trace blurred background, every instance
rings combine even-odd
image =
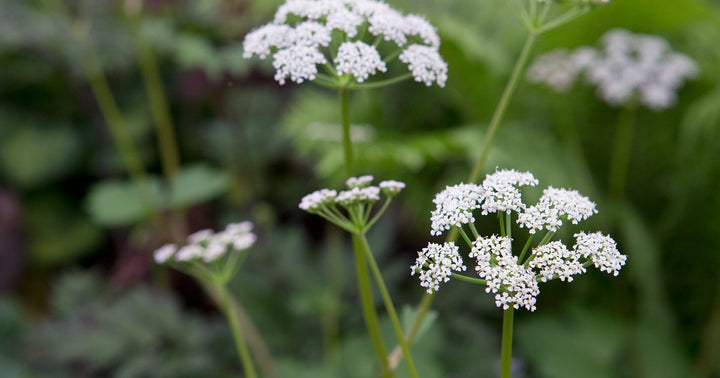
[[[375,363],[359,309],[349,239],[327,223],[296,208],[302,195],[323,187],[338,188],[344,182],[337,93],[311,85],[276,85],[270,63],[242,59],[241,41],[247,32],[270,20],[280,1],[206,0],[0,0],[0,377],[229,377],[241,374],[228,328],[212,302],[190,278],[152,264],[151,253],[157,246],[203,228],[221,229],[230,221],[253,220],[259,241],[230,287],[256,325],[272,356],[261,355],[257,364],[281,377],[369,377]],[[563,96],[522,79],[491,151],[485,174],[498,167],[532,171],[542,184],[526,196],[536,199],[547,185],[576,188],[598,203],[599,213],[582,228],[610,232],[629,261],[618,278],[593,270],[572,282],[543,284],[537,311],[516,314],[515,353],[516,377],[720,377],[720,19],[720,4],[710,0],[617,0],[541,37],[532,54],[591,44],[613,27],[664,36],[674,49],[696,60],[700,74],[681,88],[678,105],[661,113],[639,108],[625,191],[616,199],[608,195],[608,167],[620,111],[596,98],[593,89],[579,84]],[[357,138],[358,172],[409,184],[369,236],[397,306],[408,318],[424,292],[409,271],[418,250],[428,243],[433,194],[467,178],[493,110],[525,38],[525,30],[501,0],[393,0],[388,3],[405,12],[426,15],[442,35],[441,53],[450,65],[446,89],[407,82],[378,90],[351,93],[351,115]],[[499,370],[501,312],[487,293],[475,286],[453,281],[441,289],[433,305],[432,322],[412,349],[425,377],[493,377]],[[395,345],[388,319],[384,319],[388,345]],[[571,239],[574,228],[560,236]]]

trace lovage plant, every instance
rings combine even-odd
[[[241,326],[238,320],[237,308],[231,300],[227,285],[242,265],[249,252],[249,248],[255,243],[256,237],[252,230],[253,224],[246,221],[227,225],[225,230],[216,233],[208,229],[199,231],[188,236],[186,245],[179,247],[174,244],[166,244],[155,251],[154,256],[156,263],[169,265],[178,270],[194,277],[204,285],[208,286],[212,292],[218,294],[217,300],[230,324],[237,351],[247,377],[258,377]]]
[[[512,170],[500,170],[486,176],[482,184],[461,184],[449,187],[437,194],[434,200],[436,207],[431,215],[432,235],[440,235],[451,229],[457,230],[469,249],[466,255],[476,263],[474,269],[478,277],[473,277],[463,274],[467,269],[459,246],[453,242],[431,243],[419,252],[410,274],[419,276],[421,285],[430,293],[437,291],[442,283],[447,282],[452,278],[484,286],[485,292],[494,294],[495,304],[504,310],[501,355],[501,377],[506,378],[511,376],[511,359],[514,310],[522,308],[531,311],[536,310],[536,299],[540,292],[539,284],[557,279],[568,282],[591,266],[617,276],[626,261],[626,256],[621,254],[612,238],[599,232],[580,232],[575,234],[575,245],[569,249],[561,240],[551,240],[559,228],[566,222],[576,224],[597,213],[595,204],[577,191],[548,187],[535,205],[528,206],[522,202],[521,186],[536,186],[539,182],[531,173]],[[475,225],[476,215],[495,216],[499,219],[499,235],[482,236]],[[530,234],[523,246],[513,245],[513,223],[525,230]],[[545,234],[537,244],[532,243],[539,232]]]

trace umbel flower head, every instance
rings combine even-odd
[[[373,76],[388,71],[388,64],[397,57],[401,62],[406,64],[414,80],[429,86],[435,83],[442,88],[447,80],[447,65],[438,52],[440,41],[435,28],[422,17],[414,15],[404,15],[383,2],[376,0],[287,0],[277,11],[273,21],[250,32],[243,41],[244,57],[249,58],[255,55],[262,59],[272,55],[273,66],[276,70],[275,79],[282,85],[288,80],[298,83],[315,80],[320,84],[336,87],[350,87],[364,82]],[[318,67],[325,69],[326,73],[319,72]],[[396,73],[391,76],[395,78],[403,76]],[[386,53],[384,59],[380,52]]]
[[[677,102],[677,92],[686,79],[697,76],[698,68],[694,61],[685,55],[672,51],[667,41],[660,37],[652,35],[634,34],[622,29],[614,29],[601,36],[599,48],[589,47],[582,47],[572,52],[565,50],[558,50],[538,57],[528,70],[528,79],[532,82],[546,84],[558,92],[565,92],[571,87],[578,77],[583,76],[587,82],[596,87],[598,96],[612,106],[624,105],[634,100],[653,110],[662,110],[672,106]]]
[[[340,191],[325,189],[318,190],[303,197],[298,207],[308,212],[319,215],[336,225],[352,233],[364,233],[377,221],[389,204],[391,200],[405,188],[405,184],[401,182],[392,180],[380,182],[378,186],[371,185],[374,180],[373,176],[367,175],[358,177],[352,177],[346,180],[347,190]],[[385,196],[384,206],[370,218],[374,206],[381,198],[381,194]]]
[[[571,282],[574,276],[586,272],[586,268],[592,265],[600,270],[617,276],[628,258],[619,252],[615,241],[610,237],[599,232],[589,233],[581,232],[574,235],[576,242],[570,249],[560,240],[553,241],[552,236],[567,220],[575,225],[597,213],[595,204],[577,191],[547,187],[536,204],[528,206],[523,203],[520,187],[538,185],[538,180],[529,172],[520,172],[513,170],[499,170],[487,176],[481,184],[462,184],[448,187],[436,195],[434,201],[436,208],[431,215],[431,235],[439,235],[452,228],[456,228],[465,241],[469,249],[467,256],[475,261],[475,271],[479,278],[458,275],[466,269],[459,246],[451,242],[442,244],[430,243],[419,252],[415,264],[411,266],[411,275],[418,274],[421,285],[430,293],[437,291],[442,283],[449,281],[453,277],[485,285],[485,291],[494,294],[496,305],[504,309],[521,307],[534,312],[540,283],[556,279]],[[478,213],[485,216],[495,212],[500,222],[500,235],[480,236],[474,224]],[[529,238],[517,254],[513,253],[512,220],[516,222],[519,229],[528,229]],[[538,231],[546,231],[545,235],[540,242],[533,245],[534,237]]]
[[[165,244],[154,252],[155,262],[159,264],[170,264],[182,271],[208,280],[227,280],[237,268],[242,257],[246,255],[247,251],[256,242],[256,236],[252,231],[253,225],[250,221],[228,224],[223,231],[217,232],[207,229],[198,231],[188,236],[186,245],[178,247],[174,244]]]

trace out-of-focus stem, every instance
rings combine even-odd
[[[363,254],[363,246],[359,236],[353,234],[353,249],[355,258],[359,290],[361,299],[363,313],[373,347],[376,353],[381,366],[382,377],[393,377],[392,371],[388,367],[387,352],[383,343],[376,308],[372,296],[372,289],[369,278],[366,258]]]
[[[609,172],[608,190],[611,198],[616,200],[622,197],[626,184],[629,164],[632,147],[632,141],[634,133],[636,106],[631,104],[624,107],[621,113],[615,137]]]
[[[485,164],[490,148],[504,115],[510,100],[513,95],[519,79],[522,75],[523,70],[526,64],[537,34],[530,32],[528,35],[520,55],[514,66],[513,72],[503,92],[500,100],[494,111],[489,127],[480,150],[480,154],[476,160],[469,177],[469,182],[476,182]]]
[[[239,322],[237,314],[235,312],[235,306],[232,305],[229,299],[229,294],[225,285],[220,285],[216,288],[220,293],[222,307],[227,319],[230,324],[232,333],[238,354],[242,362],[246,378],[257,378],[257,375]]]
[[[364,253],[365,257],[369,263],[371,269],[389,315],[408,368],[412,378],[419,378],[408,344],[405,339],[404,333],[394,305],[381,273],[368,244],[364,234],[356,236]],[[383,361],[387,362],[386,357],[386,352],[382,356]]]
[[[278,378],[273,359],[268,347],[258,330],[241,304],[230,294],[224,299],[222,292],[215,286],[202,282],[202,284],[205,290],[221,308],[224,308],[224,300],[228,300],[228,306],[232,307],[233,314],[240,325],[249,346],[256,358],[259,367],[263,374],[263,377],[270,378]]]

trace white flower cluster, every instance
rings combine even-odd
[[[555,241],[536,247],[533,251],[533,258],[528,262],[528,267],[537,269],[539,278],[542,282],[546,282],[555,278],[559,278],[562,281],[572,282],[574,275],[585,273],[587,271],[580,262],[581,255],[569,250],[561,241]]]
[[[529,81],[543,83],[560,92],[567,90],[582,72],[587,81],[596,87],[598,96],[608,103],[615,106],[626,104],[635,99],[652,110],[663,110],[676,104],[678,88],[689,78],[695,77],[698,73],[698,68],[694,61],[685,55],[672,51],[667,41],[660,37],[652,35],[634,34],[622,29],[614,29],[601,36],[601,48],[582,47],[571,53],[563,50],[549,53],[538,58],[528,70]]]
[[[506,309],[512,307],[516,309],[523,307],[531,311],[535,310],[536,297],[539,293],[538,283],[533,272],[524,266],[518,263],[518,257],[512,254],[511,245],[511,239],[507,237],[500,237],[494,235],[488,238],[479,237],[475,242],[469,256],[477,260],[476,270],[479,276],[487,281],[486,292],[495,294],[496,306]]]
[[[404,15],[383,2],[376,0],[288,0],[277,9],[273,22],[260,27],[249,33],[243,43],[244,57],[249,58],[255,55],[263,59],[272,54],[276,72],[275,79],[283,85],[288,78],[295,83],[316,79],[318,71],[317,66],[332,63],[334,73],[351,75],[357,82],[362,82],[378,72],[387,72],[386,62],[382,60],[376,44],[361,40],[368,34],[374,39],[394,43],[398,49],[403,49],[399,59],[408,65],[415,80],[430,85],[434,82],[443,87],[447,79],[447,65],[438,53],[440,41],[435,28],[422,17],[414,15]],[[342,43],[331,44],[335,30],[340,32]],[[337,45],[337,51],[322,51],[330,48]],[[335,57],[331,63],[327,56]]]
[[[393,180],[383,181],[377,186],[370,185],[374,179],[370,174],[365,176],[353,177],[347,179],[346,183],[348,190],[338,192],[334,190],[326,189],[322,189],[309,194],[303,197],[299,205],[300,209],[313,213],[318,213],[337,204],[347,207],[356,204],[371,204],[379,200],[381,191],[389,197],[395,196],[405,187],[404,183]]]
[[[539,288],[538,283],[558,279],[569,282],[573,281],[573,276],[586,272],[586,266],[593,265],[601,270],[617,276],[627,257],[619,253],[614,239],[599,232],[587,234],[583,232],[576,234],[576,245],[570,250],[560,241],[548,241],[565,220],[576,224],[597,213],[595,204],[577,191],[550,187],[545,189],[537,204],[529,207],[523,204],[519,186],[536,186],[538,182],[531,173],[512,170],[499,170],[487,176],[481,185],[463,184],[448,187],[436,195],[434,201],[436,208],[431,215],[431,235],[438,235],[452,227],[458,227],[462,230],[463,225],[476,222],[472,211],[482,209],[483,215],[495,212],[517,213],[517,222],[520,227],[527,228],[532,235],[540,230],[548,230],[547,239],[543,239],[542,244],[530,249],[531,253],[524,258],[530,244],[525,246],[520,257],[512,254],[512,238],[505,236],[478,237],[475,227],[471,228],[476,237],[468,256],[476,261],[475,270],[486,285],[486,292],[495,294],[496,305],[504,309],[521,307],[534,312]],[[421,285],[431,292],[438,291],[440,283],[448,281],[452,271],[464,271],[465,267],[454,243],[437,244],[429,242],[428,247],[420,250],[411,274],[419,273]]]
[[[616,276],[619,274],[619,270],[626,264],[627,256],[621,254],[617,249],[616,242],[609,236],[604,235],[599,232],[588,234],[583,232],[575,234],[576,240],[576,244],[573,251],[581,256],[590,259],[596,268]]]
[[[467,270],[464,264],[458,248],[454,243],[447,243],[441,244],[433,243],[429,243],[427,247],[418,252],[418,256],[416,260],[415,265],[411,266],[411,276],[418,272],[421,286],[427,288],[427,292],[431,294],[439,289],[439,284],[443,282],[448,282],[453,271],[461,272]]]
[[[588,218],[597,212],[594,202],[574,190],[560,189],[549,187],[543,191],[543,194],[536,205],[531,206],[519,213],[517,223],[522,227],[528,228],[530,233],[533,234],[540,230],[547,230],[555,232],[562,224],[562,219],[568,219],[574,224],[578,224],[579,222]]]
[[[252,230],[253,226],[251,222],[246,221],[239,223],[229,224],[224,231],[215,233],[211,230],[201,230],[187,237],[188,242],[185,246],[179,247],[173,244],[165,244],[154,252],[154,258],[157,264],[162,264],[172,260],[176,262],[187,262],[199,260],[209,263],[215,261],[231,251],[241,251],[249,248],[256,242],[256,237]]]
[[[519,187],[528,185],[535,186],[538,182],[531,173],[512,170],[499,170],[494,173],[488,174],[481,185],[471,184],[461,184],[448,187],[436,195],[433,201],[437,208],[431,212],[431,235],[435,236],[439,235],[453,227],[461,227],[462,225],[476,222],[472,212],[481,207],[483,215],[496,212],[520,211],[526,207],[522,202]]]

